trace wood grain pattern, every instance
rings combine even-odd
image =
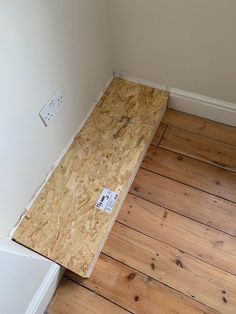
[[[236,204],[218,197],[199,190],[151,172],[144,169],[140,169],[136,177],[130,190],[131,193],[142,198],[176,212],[203,223],[209,226],[227,233],[236,236]]]
[[[61,282],[59,287],[56,292],[45,314],[102,314],[106,313],[121,314],[125,314],[130,313],[105,299],[99,296],[93,292],[83,287],[64,277]]]
[[[202,224],[170,211],[144,200],[129,194],[126,199],[121,210],[117,220],[122,223],[147,235],[168,245],[178,249],[206,262],[230,273],[236,275],[236,238],[208,227]]]
[[[116,78],[112,82],[104,96],[93,112],[74,142],[34,203],[32,207],[24,218],[13,236],[14,240],[84,277],[88,277],[91,273],[94,264],[104,243],[134,176],[150,143],[167,105],[168,93]],[[119,196],[111,214],[96,209],[95,205],[104,187],[117,192]]]
[[[180,292],[205,304],[214,309],[223,313],[235,313],[236,305],[236,277],[218,268],[214,267],[191,256],[143,234],[116,222],[103,250],[104,253],[149,276]],[[223,302],[223,298],[226,298],[227,302]]]
[[[166,124],[162,122],[161,122],[159,127],[158,128],[157,132],[155,134],[151,144],[155,146],[158,146],[161,141],[162,138],[166,130],[167,126],[167,124]]]
[[[176,112],[168,111],[155,137],[139,172],[125,201],[93,273],[90,279],[86,280],[71,272],[67,272],[67,276],[79,283],[80,289],[89,289],[88,302],[86,302],[86,295],[81,297],[86,307],[94,297],[93,293],[102,300],[107,299],[107,309],[104,304],[104,313],[113,311],[110,307],[111,303],[131,313],[172,314],[213,313],[232,314],[236,312],[236,204],[230,201],[235,201],[235,173],[222,168],[222,160],[232,167],[232,151],[224,150],[222,154],[214,155],[219,146],[225,148],[236,144],[236,129],[207,120]],[[66,310],[75,305],[79,314],[80,306],[75,299],[82,295],[80,291],[72,290],[71,302],[69,301],[70,287],[68,286],[65,293],[60,293],[60,299],[50,309],[56,308]],[[163,143],[171,128],[172,132],[170,150],[159,147],[159,143]],[[175,130],[188,133],[190,144],[185,145],[186,133],[179,142],[178,135],[173,134]],[[121,93],[127,93],[127,86],[121,86]],[[111,89],[109,97],[118,97]],[[176,151],[180,142],[182,155]],[[119,115],[119,111],[115,106],[114,113]],[[88,308],[87,313],[91,313],[92,309]],[[190,146],[194,143],[194,151]],[[190,150],[193,155],[188,156]]]
[[[196,116],[177,111],[173,110],[168,110],[164,117],[163,122],[182,129],[186,131],[195,133],[199,135],[236,146],[236,128],[229,126]]]
[[[158,149],[152,146],[151,145],[142,164],[142,168],[152,171],[191,186],[234,202],[236,202],[236,174],[226,170],[194,159],[180,154],[163,149],[159,147]]]
[[[67,272],[67,276],[77,282],[94,291],[98,294],[108,299],[133,313],[142,314],[174,314],[179,313],[183,314],[208,313],[208,314],[217,312],[173,290],[154,280],[150,280],[150,277],[139,272],[102,254],[99,259],[92,274],[90,279],[84,280],[71,272]]]
[[[168,126],[164,136],[161,141],[160,146],[166,149],[203,161],[228,170],[236,172],[236,147],[225,143],[198,135],[172,126]]]

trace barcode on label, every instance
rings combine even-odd
[[[118,195],[117,193],[110,190],[106,188],[104,188],[96,204],[96,208],[106,212],[111,213],[116,201],[118,197]]]

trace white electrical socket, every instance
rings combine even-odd
[[[59,90],[57,90],[49,100],[47,104],[42,108],[39,114],[40,117],[46,127],[52,122],[61,110],[63,106],[64,101],[64,97],[62,92]]]

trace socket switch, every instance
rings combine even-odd
[[[39,114],[40,117],[46,127],[50,124],[52,123],[52,122],[62,109],[64,102],[64,97],[63,93],[59,90],[57,90],[49,100],[47,104],[42,108]]]

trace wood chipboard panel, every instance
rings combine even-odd
[[[83,277],[89,277],[97,259],[125,198],[130,186],[155,133],[167,106],[169,93],[135,83],[115,78],[71,146],[18,227],[13,237],[15,241],[31,249],[52,260]],[[104,188],[107,188],[118,193],[118,198],[110,214],[96,208],[96,204]]]

